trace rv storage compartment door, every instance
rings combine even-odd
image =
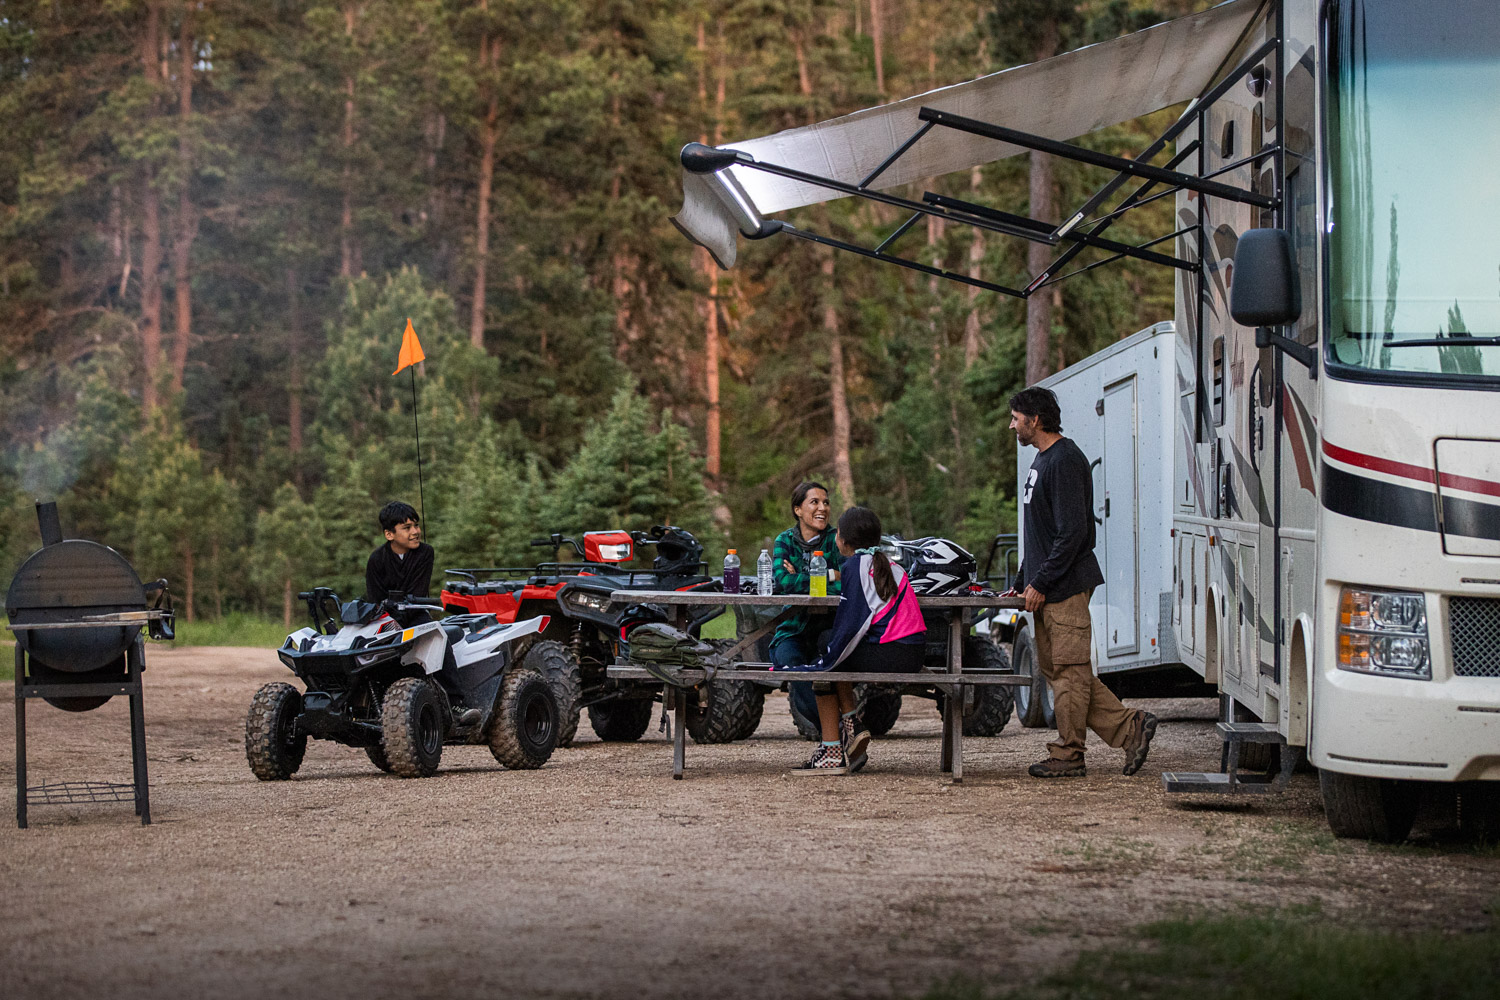
[[[1138,536],[1136,380],[1133,376],[1105,388],[1103,426],[1104,516],[1105,634],[1107,654],[1112,656],[1138,651],[1138,593],[1137,566],[1139,547]]]

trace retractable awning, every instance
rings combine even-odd
[[[1066,140],[1202,96],[1227,69],[1266,0],[1230,0],[1212,9],[1064,54],[835,119],[713,149],[693,144],[684,150],[684,205],[672,221],[690,240],[703,246],[726,268],[736,263],[738,235],[758,238],[784,229],[764,218],[773,213],[854,195],[864,196],[1008,157],[1039,145],[1031,139]],[[1000,231],[1036,230],[1032,219],[989,220]],[[1152,175],[1101,162],[1143,178]]]

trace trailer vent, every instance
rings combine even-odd
[[[1455,675],[1473,677],[1500,677],[1500,599],[1489,598],[1453,597],[1449,601],[1450,628]]]

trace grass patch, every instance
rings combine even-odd
[[[14,680],[14,667],[10,657],[6,655],[0,663],[0,681],[10,682]]]
[[[736,620],[733,613],[726,612],[704,624],[701,630],[701,638],[708,639],[731,639],[736,638]]]
[[[180,618],[176,621],[176,637],[172,643],[172,647],[197,646],[241,646],[273,649],[279,647],[289,633],[305,624],[305,615],[295,617],[292,629],[286,628],[281,620],[234,612],[216,620],[209,619],[187,622]]]
[[[1406,934],[1331,926],[1317,911],[1283,911],[1278,913],[1173,919],[1150,923],[1139,930],[1143,945],[1086,952],[1061,971],[1019,988],[994,990],[974,981],[955,981],[938,986],[924,995],[924,1000],[1113,1000],[1123,996],[1146,998],[1212,997],[1216,1000],[1423,1000],[1491,1000],[1500,971],[1500,924],[1476,933],[1447,934],[1435,931]],[[1491,907],[1492,922],[1500,904]]]

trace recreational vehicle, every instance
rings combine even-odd
[[[1223,695],[1224,773],[1163,776],[1169,791],[1239,793],[1277,787],[1243,780],[1235,768],[1242,744],[1261,741],[1287,761],[1301,752],[1318,768],[1329,822],[1337,834],[1385,839],[1405,837],[1424,783],[1458,783],[1462,795],[1491,800],[1500,780],[1500,251],[1495,93],[1500,90],[1500,9],[1488,0],[1230,0],[1206,11],[1074,52],[814,126],[717,148],[692,145],[683,151],[686,201],[676,223],[729,267],[737,239],[790,235],[1023,299],[1079,270],[1068,262],[1086,249],[1155,262],[1176,269],[1175,369],[1160,433],[1171,437],[1170,522],[1135,505],[1136,559],[1110,545],[1128,531],[1101,531],[1107,581],[1099,612],[1101,670],[1154,637]],[[907,198],[905,185],[1024,151],[1039,151],[1112,170],[1115,177],[1057,225],[933,193]],[[1054,262],[1019,288],[991,276],[958,275],[897,252],[897,241],[922,214],[1056,246]],[[865,247],[769,218],[770,213],[852,194],[912,212],[878,247]],[[1182,117],[1134,158],[1115,157],[1064,140],[1185,101]],[[1175,231],[1136,246],[1110,240],[1110,224],[1134,207],[1175,195]],[[1106,397],[1098,429],[1104,499],[1116,503],[1113,411]],[[1171,562],[1167,600],[1140,589],[1162,552]],[[1134,572],[1134,612],[1113,602]],[[1138,461],[1134,488],[1152,476]],[[1132,449],[1152,438],[1138,426]]]

